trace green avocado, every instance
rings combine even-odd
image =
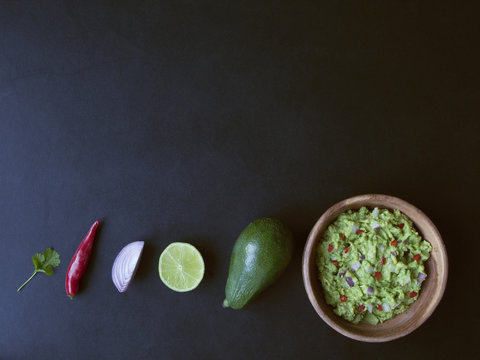
[[[249,303],[261,292],[279,278],[287,266],[292,256],[293,238],[291,231],[278,219],[270,218],[260,218],[249,224],[241,233],[236,241],[232,252],[228,277],[225,291],[226,297],[223,303],[223,307],[230,307],[234,309],[241,309]]]

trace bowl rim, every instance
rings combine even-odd
[[[442,238],[436,226],[424,212],[408,202],[397,197],[389,195],[369,193],[355,196],[339,201],[327,209],[316,222],[309,234],[304,249],[302,259],[302,274],[305,290],[310,301],[319,316],[332,328],[343,335],[355,340],[365,342],[384,342],[394,340],[407,335],[415,330],[423,324],[432,314],[440,302],[444,294],[448,277],[448,260],[445,246]],[[332,320],[329,315],[324,312],[320,306],[314,294],[311,282],[320,280],[311,278],[310,273],[311,262],[316,260],[316,252],[314,248],[315,241],[319,234],[320,229],[331,217],[335,213],[339,211],[344,212],[351,208],[355,208],[355,205],[367,201],[374,199],[378,202],[386,202],[385,208],[394,209],[389,203],[397,203],[416,212],[420,216],[435,235],[438,242],[437,247],[440,257],[440,261],[442,265],[443,275],[439,280],[439,288],[428,309],[418,322],[412,326],[404,329],[392,335],[378,336],[361,335],[344,328]]]

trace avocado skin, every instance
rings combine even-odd
[[[260,218],[249,224],[241,233],[236,241],[232,252],[228,277],[225,291],[226,297],[222,306],[234,309],[241,309],[251,302],[261,292],[279,278],[289,263],[292,255],[293,241],[292,233],[280,220],[273,218]]]

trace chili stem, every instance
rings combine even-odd
[[[34,271],[34,273],[20,286],[17,290],[18,293],[33,277],[38,273],[38,272],[39,271]]]

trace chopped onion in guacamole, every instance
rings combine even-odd
[[[432,247],[429,242],[423,240],[414,228],[411,219],[396,209],[392,211],[376,208],[370,211],[365,207],[357,211],[350,210],[342,214],[326,230],[317,250],[317,265],[327,303],[333,306],[336,314],[354,323],[365,322],[375,325],[391,318],[407,309],[418,297],[422,281],[427,277],[423,263],[429,258]]]

